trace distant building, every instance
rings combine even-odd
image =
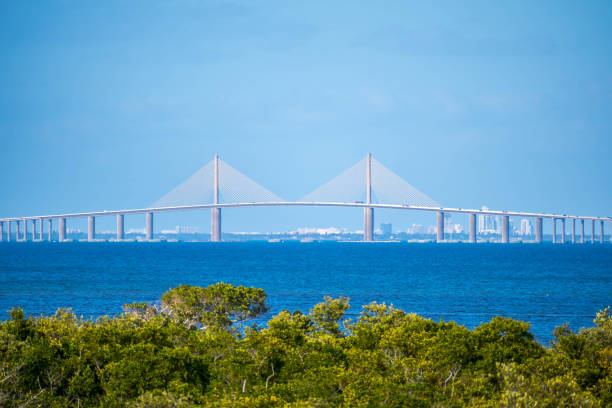
[[[532,225],[529,219],[521,219],[520,224],[520,235],[527,236],[531,235],[533,234],[533,230]]]
[[[381,232],[383,236],[390,236],[392,233],[392,224],[390,223],[381,223],[380,226]]]
[[[433,235],[436,234],[436,227],[434,226],[429,226],[427,232],[429,235]]]
[[[444,231],[447,233],[453,233],[454,231],[454,225],[452,222],[452,218],[450,214],[445,214],[444,219]]]
[[[497,216],[480,214],[478,217],[478,233],[485,234],[493,234],[501,232],[501,224],[499,221],[499,217]],[[482,211],[487,211],[490,209],[486,206],[482,206]]]
[[[409,232],[412,234],[417,235],[422,235],[425,233],[425,229],[423,225],[421,224],[412,224],[412,226]]]
[[[179,226],[177,225],[174,230],[163,230],[162,229],[161,234],[195,234],[199,232],[199,228],[195,226]],[[144,234],[144,229],[143,232]]]
[[[345,234],[349,232],[345,229],[342,230],[335,227],[323,228],[310,228],[306,227],[304,228],[299,228],[291,233],[296,233],[299,235],[332,235]]]
[[[445,213],[444,224],[444,229],[445,233],[453,234],[455,233],[459,234],[464,232],[464,228],[462,224],[456,224],[452,222],[452,219],[450,215],[446,214]]]
[[[199,228],[195,226],[176,226],[176,229],[177,233],[182,234],[194,234],[199,232]]]

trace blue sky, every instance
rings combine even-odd
[[[363,158],[367,152],[441,204],[465,208],[487,206],[494,209],[562,212],[568,214],[611,215],[612,91],[612,3],[605,1],[568,1],[370,2],[62,1],[28,2],[0,1],[0,182],[0,216],[15,216],[70,211],[143,207],[151,204],[219,153],[227,163],[288,200],[299,198]],[[301,226],[361,228],[361,212],[305,209],[284,211],[236,210],[223,215],[226,230],[284,230]],[[208,229],[208,212],[158,217],[157,228],[189,223]],[[377,214],[377,222],[390,221],[403,230],[412,222],[433,223],[433,216]],[[126,226],[145,225],[141,218],[129,218]],[[99,220],[102,230],[115,220]]]

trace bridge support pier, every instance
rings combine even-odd
[[[4,222],[2,221],[0,221],[0,241],[1,243],[4,239]]]
[[[48,241],[51,242],[52,240],[52,221],[54,220],[50,219],[48,221]]]
[[[28,227],[27,223],[27,219],[24,219],[23,222],[23,234],[22,239],[25,243],[27,240],[27,227]]]
[[[20,241],[21,237],[21,220],[16,220],[16,230],[15,239],[17,242]]]
[[[536,220],[535,234],[536,236],[536,243],[542,243],[543,239],[542,238],[543,226],[542,224],[543,220],[541,217],[537,217]]]
[[[363,238],[364,242],[370,242],[374,240],[373,234],[374,224],[374,208],[364,208],[364,233]]]
[[[503,216],[502,217],[502,243],[509,243],[509,216],[505,215]]]
[[[124,215],[119,213],[116,217],[117,230],[116,235],[116,240],[121,242],[124,238]]]
[[[8,221],[7,224],[7,242],[10,242],[11,240],[11,221]]]
[[[472,213],[470,214],[469,215],[469,242],[471,243],[475,243],[477,242],[476,233],[476,214]]]
[[[556,218],[553,217],[552,220],[552,230],[553,228],[552,237],[552,241],[554,243],[552,244],[557,243],[556,228]]]
[[[44,228],[44,222],[43,218],[41,218],[39,219],[40,225],[39,236],[39,240],[42,241],[44,240],[43,232]]]
[[[62,242],[66,240],[66,218],[60,218],[59,221],[58,229],[59,237],[59,242]]]
[[[93,216],[89,216],[88,219],[88,241],[94,241],[95,237],[95,217]]]
[[[35,218],[34,220],[33,218],[32,223],[31,240],[34,241],[36,240],[36,230],[37,224]]]
[[[591,243],[593,244],[595,241],[595,221],[593,218],[591,225]]]
[[[580,243],[583,244],[585,243],[585,234],[584,223],[584,219],[581,219],[581,238]]]
[[[603,244],[604,242],[604,221],[602,220],[600,220],[600,243]]]
[[[572,235],[571,233],[572,240],[572,244],[575,244],[576,238],[576,218],[572,219]]]
[[[440,211],[437,214],[437,221],[436,238],[436,242],[443,242],[444,240],[444,213]]]
[[[221,208],[211,208],[211,242],[221,242]]]
[[[566,233],[565,224],[565,218],[561,218],[561,234],[562,232],[561,239],[561,243],[564,244],[565,244]]]
[[[149,241],[153,239],[153,213],[151,212],[147,212],[146,215],[146,240],[148,240]]]

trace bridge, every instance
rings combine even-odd
[[[126,215],[145,214],[145,235],[147,240],[154,240],[153,218],[155,213],[200,210],[211,210],[211,242],[222,241],[221,214],[223,208],[260,207],[349,207],[364,208],[364,226],[363,241],[374,241],[374,209],[437,212],[436,242],[444,242],[444,214],[467,214],[469,221],[469,243],[477,243],[476,215],[501,216],[501,243],[510,243],[509,217],[519,217],[535,219],[535,242],[543,242],[543,220],[552,221],[553,243],[566,243],[566,222],[571,221],[571,243],[585,243],[585,220],[591,224],[590,242],[595,243],[596,224],[599,223],[599,242],[604,243],[604,222],[610,222],[610,239],[612,243],[612,217],[603,217],[527,212],[484,210],[444,207],[406,182],[368,154],[365,158],[349,169],[297,201],[286,201],[220,160],[218,156],[160,199],[147,208],[41,215],[33,216],[0,218],[0,241],[28,241],[28,225],[31,224],[31,241],[45,241],[43,224],[47,224],[47,240],[52,241],[55,222],[60,242],[66,241],[67,221],[76,218],[88,218],[88,241],[95,241],[96,217],[116,216],[116,241],[125,240],[124,219]],[[578,221],[580,225],[580,238],[577,242],[576,227]],[[560,241],[557,237],[557,222],[561,225]],[[12,234],[12,224],[17,230]]]

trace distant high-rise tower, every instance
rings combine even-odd
[[[533,233],[533,229],[531,223],[529,219],[521,219],[520,224],[520,235],[527,236],[532,235]]]
[[[478,231],[479,233],[483,233],[485,231],[486,219],[486,215],[478,215]],[[484,211],[489,209],[485,206],[482,206],[482,207],[483,212]]]
[[[454,223],[453,225],[451,214],[445,214],[444,221],[444,228],[445,232],[450,233],[452,234],[454,231]]]
[[[501,230],[501,224],[499,221],[497,216],[485,215],[482,214],[478,216],[478,232],[484,234],[488,234],[499,233]],[[490,209],[487,207],[482,205],[482,211],[487,211]]]

